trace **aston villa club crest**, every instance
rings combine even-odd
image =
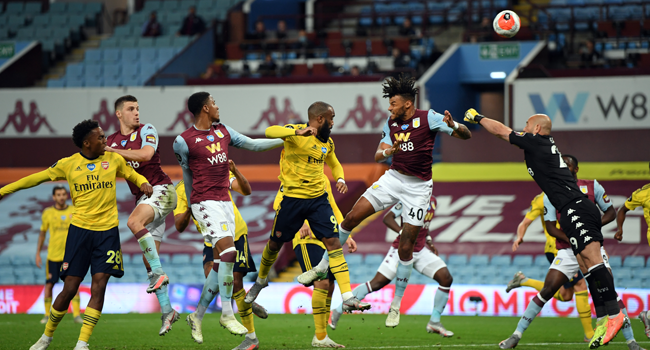
[[[222,231],[227,232],[228,230],[228,223],[226,222],[221,222],[220,224]]]
[[[85,165],[87,166],[88,170],[93,171],[94,171],[95,167],[96,167],[94,163],[93,165],[92,163],[90,164]]]
[[[401,128],[402,130],[406,130],[408,127],[407,123],[406,125],[402,125]]]
[[[219,129],[218,131],[217,129],[216,134],[219,138],[223,138],[224,136],[224,135]]]
[[[587,194],[588,192],[588,187],[586,186],[582,186],[581,184],[580,189],[584,194]]]
[[[213,142],[214,142],[214,136],[212,135],[208,135],[207,138],[208,141]]]
[[[418,117],[413,120],[413,126],[414,128],[418,128],[420,125],[420,118]]]
[[[122,140],[121,142],[121,146],[124,147],[126,146],[127,142],[127,140]]]
[[[107,170],[109,167],[109,162],[107,161],[105,161],[101,163],[102,168],[105,170]]]
[[[135,141],[135,140],[137,136],[137,132],[133,132],[135,133],[132,133],[129,140],[132,142]]]

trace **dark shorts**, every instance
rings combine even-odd
[[[48,260],[47,259],[46,266],[46,283],[50,283],[55,284],[59,281],[61,269],[63,262],[56,262]]]
[[[305,199],[289,197],[285,196],[280,203],[276,213],[270,239],[279,243],[283,243],[291,241],[302,226],[306,219],[309,223],[310,227],[317,239],[321,240],[325,238],[339,237],[338,224],[329,202],[327,192],[321,196],[311,199]]]
[[[578,276],[573,278],[568,282],[562,286],[566,289],[568,289],[572,287],[576,284],[581,280],[584,279],[584,276],[580,270],[578,272]]]
[[[203,255],[203,264],[205,267],[205,264],[209,262],[213,262],[214,260],[213,248],[208,246],[204,244]]]
[[[325,251],[326,250],[315,244],[306,244],[298,244],[294,249],[295,254],[303,272],[310,270],[315,266],[322,260]],[[334,282],[335,278],[331,271],[328,270],[328,279]]]
[[[92,276],[97,273],[106,273],[116,277],[121,278],[124,274],[120,240],[118,226],[106,231],[95,231],[83,229],[70,224],[67,238],[64,259],[61,268],[60,278],[63,279],[67,276],[85,277],[90,267]]]
[[[602,221],[600,212],[594,203],[585,197],[584,199],[578,199],[572,201],[561,209],[561,214],[559,221],[561,227],[569,239],[573,252],[577,255],[589,244],[593,242],[600,242],[601,246],[603,241],[603,236],[601,232]]]
[[[549,252],[545,253],[545,257],[546,255],[548,262],[549,260],[549,264],[552,264],[555,259],[555,254],[551,253],[547,253]]]
[[[233,272],[237,272],[241,273],[245,276],[250,272],[256,272],[256,266],[252,258],[252,255],[247,240],[247,235],[242,235],[240,239],[235,242],[235,247],[237,251],[237,255],[236,262],[234,266]],[[204,246],[203,255],[203,265],[205,266],[206,263],[214,261],[214,255],[212,247]]]

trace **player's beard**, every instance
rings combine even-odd
[[[331,129],[327,124],[323,124],[319,130],[318,133],[319,140],[320,139],[325,142],[326,141],[329,139],[331,133]]]

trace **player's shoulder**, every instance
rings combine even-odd
[[[117,130],[117,131],[111,134],[106,138],[108,142],[109,142],[116,137],[117,137],[118,134],[120,134],[120,130]]]
[[[54,210],[54,206],[50,206],[46,208],[42,211],[42,215],[45,216],[51,215],[51,214],[53,211]]]
[[[328,144],[332,149],[334,146],[334,142],[332,138],[330,136],[327,142]]]
[[[284,127],[290,129],[301,130],[306,128],[307,126],[307,124],[285,124]]]
[[[544,192],[541,193],[535,196],[531,202],[534,204],[539,203],[543,203],[544,199]]]
[[[632,196],[650,196],[650,183],[649,183],[638,189],[633,192]]]
[[[149,123],[144,123],[146,124],[140,124],[139,131],[141,135],[146,134],[157,133],[157,130],[153,124]]]

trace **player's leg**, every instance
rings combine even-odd
[[[44,333],[38,341],[29,350],[37,350],[46,349],[52,340],[53,334],[56,329],[68,310],[69,305],[71,301],[77,293],[80,284],[90,267],[94,245],[93,238],[94,231],[85,230],[72,225],[70,225],[66,242],[64,257],[64,262],[61,269],[61,276],[65,282],[62,290],[57,296],[52,305],[49,318],[45,327]]]
[[[363,300],[367,294],[381,289],[390,283],[395,277],[398,261],[397,248],[391,247],[380,265],[376,274],[371,281],[366,282],[359,285],[352,291],[353,295],[359,300]],[[330,325],[331,329],[336,329],[339,320],[343,313],[343,304],[340,304],[332,311]]]
[[[393,301],[392,301],[386,321],[386,327],[395,327],[399,324],[400,318],[400,314],[401,300],[403,296],[412,272],[413,266],[413,250],[417,236],[421,228],[405,222],[401,232],[398,250],[399,261],[396,272],[396,284]]]
[[[450,288],[453,282],[453,278],[443,260],[427,248],[423,248],[420,252],[414,253],[414,269],[418,272],[438,282],[439,286],[434,297],[434,304],[431,317],[426,327],[427,333],[437,333],[444,337],[452,337],[454,333],[446,329],[441,322],[441,316],[447,304],[449,297]]]
[[[218,275],[220,263],[220,259],[214,259],[211,261],[205,260],[212,257],[219,257],[220,253],[219,249],[212,241],[211,237],[205,235],[204,239],[213,247],[211,248],[204,244],[204,261],[203,259],[204,273],[206,274],[206,278],[198,304],[195,312],[189,314],[186,319],[187,324],[191,327],[191,336],[196,343],[203,344],[202,329],[202,320],[210,304],[215,297],[219,290],[219,282]],[[205,271],[209,267],[210,271]]]
[[[233,239],[234,235],[234,224],[232,224],[233,231],[231,235],[219,239],[216,244],[221,252],[220,258],[218,278],[222,307],[222,314],[220,320],[220,324],[227,329],[233,334],[238,335],[243,335],[248,333],[247,329],[236,320],[232,306],[233,284],[234,280],[233,271],[237,256],[237,251],[235,247]]]
[[[575,303],[584,332],[585,340],[588,341],[593,338],[594,330],[592,323],[592,317],[591,307],[589,303],[589,291],[583,273],[588,271],[582,259],[578,256],[576,256],[580,269],[578,278],[575,277],[571,283],[573,283],[573,290],[575,297]]]
[[[500,349],[510,349],[516,347],[523,334],[546,303],[557,291],[565,283],[569,280],[569,277],[573,276],[579,267],[574,255],[567,249],[558,251],[555,262],[551,265],[545,279],[544,286],[540,292],[534,297],[532,302],[528,306],[519,322],[515,331],[509,338],[499,343]]]
[[[205,277],[207,278],[210,272],[213,268],[214,262],[214,255],[212,247],[204,244],[203,255],[203,268]]]
[[[238,350],[257,349],[259,346],[259,341],[256,336],[253,317],[254,313],[253,305],[244,301],[246,291],[243,286],[243,278],[250,272],[255,272],[256,268],[251,256],[246,234],[244,234],[234,243],[237,250],[237,259],[234,268],[233,277],[234,275],[233,297],[237,305],[242,324],[248,331],[242,343],[232,350]]]
[[[289,197],[285,196],[280,203],[275,215],[274,222],[271,232],[270,238],[263,251],[258,276],[254,284],[247,293],[244,301],[252,304],[257,297],[260,291],[268,285],[268,275],[273,264],[276,260],[279,252],[285,242],[292,240],[295,234],[301,227],[306,217],[304,213],[307,200]]]
[[[153,222],[156,216],[154,207],[141,200],[129,217],[127,225],[138,241],[144,256],[148,263],[152,271],[152,275],[150,279],[150,284],[146,292],[151,293],[169,283],[169,279],[163,270],[158,254],[157,245],[155,240],[146,226]]]
[[[104,303],[104,299],[107,283],[111,275],[107,273],[96,273],[92,275],[91,290],[91,297],[85,311],[83,319],[83,325],[81,329],[80,334],[75,350],[88,349],[88,341],[101,315]]]
[[[53,262],[47,259],[45,264],[46,274],[46,281],[44,289],[44,304],[45,312],[44,317],[41,321],[41,325],[47,323],[49,316],[52,303],[52,290],[54,285],[58,279],[58,269],[60,269],[61,263]],[[55,281],[54,277],[54,273],[57,277]]]
[[[327,334],[327,326],[329,315],[329,308],[331,305],[331,297],[334,287],[334,278],[332,275],[331,278],[314,282],[314,290],[312,296],[312,305],[315,328],[315,333],[311,343],[312,347],[327,348],[343,348],[344,346],[333,341]],[[315,259],[321,259],[322,255],[322,248],[316,246],[319,252],[319,256],[314,256]]]

